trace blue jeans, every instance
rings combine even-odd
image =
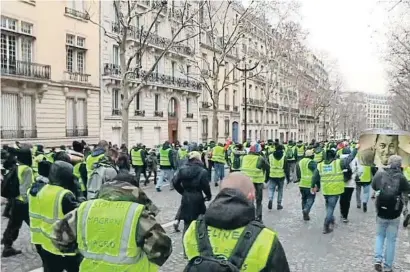
[[[174,170],[172,169],[161,169],[160,176],[159,174],[159,179],[155,187],[160,189],[163,185],[164,181],[164,177],[169,182],[170,186],[170,188],[173,188],[172,180],[174,172]]]
[[[284,178],[269,178],[268,185],[268,195],[269,201],[273,201],[276,187],[277,185],[278,191],[278,196],[277,203],[280,204],[282,203],[283,194],[284,184]]]
[[[224,179],[225,173],[225,164],[216,162],[215,161],[213,166],[215,170],[214,177],[214,182],[222,181]]]
[[[326,215],[324,222],[325,226],[329,226],[330,223],[334,224],[335,222],[334,215],[334,211],[336,206],[339,199],[339,195],[328,195],[330,196],[325,195],[324,198],[325,196]]]
[[[398,230],[400,221],[400,217],[391,220],[387,219],[383,219],[377,216],[376,222],[377,226],[376,233],[375,258],[375,262],[379,263],[383,263],[383,252],[384,244],[386,244],[384,255],[384,269],[392,269],[394,259],[395,255],[396,239],[398,234]]]
[[[301,186],[300,190],[302,203],[302,211],[307,212],[305,213],[309,214],[312,207],[314,203],[315,199],[315,194],[312,194],[310,190],[310,188],[302,188]]]
[[[368,203],[370,196],[370,184],[366,184],[368,185],[356,185],[356,202],[358,206],[362,204],[360,203]],[[363,194],[361,194],[362,190],[363,187]]]

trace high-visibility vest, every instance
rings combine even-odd
[[[169,152],[171,152],[171,149],[169,148],[167,149],[161,149],[160,152],[160,166],[171,166],[171,163],[169,159]]]
[[[257,168],[257,164],[260,156],[255,154],[247,154],[249,155],[245,155],[242,159],[241,172],[247,176],[251,179],[253,183],[263,183],[265,179],[265,176],[263,170]]]
[[[285,177],[284,164],[285,161],[284,156],[285,158],[284,154],[280,160],[277,160],[272,153],[269,157],[270,169],[269,177],[274,178],[281,178]]]
[[[36,156],[35,157],[33,160],[32,168],[34,173],[32,173],[36,176],[38,176],[38,166],[39,162],[44,161],[42,160],[46,157],[45,156],[44,154],[40,154]]]
[[[410,181],[410,166],[408,166],[403,169],[403,173],[406,178],[408,181],[409,183]]]
[[[41,245],[43,249],[53,254],[58,255],[73,256],[77,253],[63,253],[53,245],[51,239],[53,232],[53,224],[65,217],[62,210],[62,200],[66,194],[72,194],[72,192],[63,188],[63,187],[47,184],[38,192],[36,196],[29,195],[29,209],[31,242],[33,243]]]
[[[223,165],[226,161],[224,156],[225,152],[224,148],[220,146],[215,146],[213,149],[212,154],[212,158],[210,159],[214,162],[223,163]]]
[[[269,154],[273,153],[276,149],[275,145],[271,145],[273,146],[268,146],[268,150]]]
[[[83,162],[78,162],[73,168],[73,174],[78,180],[80,184],[81,190],[83,192],[87,191],[86,190],[85,181],[83,181],[81,176],[80,169],[81,165],[85,163]]]
[[[305,147],[303,145],[295,147],[297,148],[297,156],[299,157],[303,157],[305,153]]]
[[[18,165],[17,171],[19,184],[20,189],[22,185],[25,181],[23,179],[23,173],[27,170],[25,169],[29,169],[30,167],[26,165]],[[20,195],[15,199],[17,199],[23,202],[27,202],[26,196],[23,196],[22,192],[20,190]],[[32,173],[31,185],[34,181],[34,177]]]
[[[343,171],[341,167],[341,161],[342,160],[338,159],[333,161],[329,164],[325,164],[325,162],[318,163],[318,170],[320,175],[321,185],[323,195],[341,195],[344,191],[344,178]]]
[[[54,152],[50,152],[46,154],[45,153],[46,160],[52,163],[54,163],[54,157],[55,153]]]
[[[323,160],[323,151],[321,151],[318,153],[315,152],[314,154],[314,158],[313,160],[318,163],[322,162]]]
[[[126,201],[109,201],[101,199],[97,199],[82,203],[78,209],[77,214],[77,242],[79,251],[84,258],[80,265],[79,271],[94,271],[98,272],[125,271],[158,271],[159,267],[149,261],[143,249],[136,244],[136,238],[139,219],[144,209],[144,205]]]
[[[313,171],[310,170],[308,166],[309,164],[312,160],[308,158],[303,158],[303,159],[299,161],[299,166],[301,174],[301,178],[299,183],[299,187],[304,188],[311,188],[312,181],[313,175]]]
[[[257,237],[250,250],[247,254],[240,270],[250,272],[257,272],[261,271],[266,267],[268,262],[270,262],[270,254],[272,250],[272,246],[277,238],[277,234],[273,231],[267,228],[264,228]],[[223,257],[220,259],[228,259],[235,248],[245,228],[245,227],[230,230],[220,229],[210,226],[208,226],[209,240],[214,255]],[[183,241],[185,252],[189,260],[201,255],[199,251],[199,246],[197,225],[197,221],[195,219],[190,225],[188,229],[184,234]]]
[[[293,146],[287,145],[285,149],[286,160],[287,159],[289,161],[295,161],[294,155],[296,148],[296,146]],[[287,154],[288,154],[289,151],[291,151],[292,156],[288,158]]]
[[[188,155],[188,151],[185,149],[179,149],[178,152],[179,159],[185,159]]]
[[[372,181],[372,177],[371,166],[362,166],[363,168],[363,172],[361,176],[360,177],[360,182],[370,183]]]
[[[94,164],[98,163],[105,155],[103,154],[101,154],[97,156],[91,156],[91,155],[87,157],[86,162],[87,174],[87,176],[89,179],[94,169]]]
[[[131,152],[131,161],[133,166],[143,166],[144,164],[142,158],[142,154],[141,156],[142,149],[137,149],[139,150],[132,149]]]

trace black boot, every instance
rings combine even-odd
[[[303,220],[305,221],[309,221],[310,219],[309,213],[304,210],[302,211],[303,213]]]
[[[324,228],[322,233],[325,234],[326,234],[330,233],[334,230],[328,226],[330,225],[324,225]]]
[[[268,209],[271,210],[272,210],[272,200],[269,200],[268,205]]]
[[[410,219],[410,213],[408,214],[407,214],[403,222],[403,227],[405,227],[405,228],[409,225]]]
[[[2,253],[2,257],[9,257],[20,254],[23,252],[21,250],[17,250],[15,249],[11,246],[5,246]]]
[[[363,203],[363,212],[367,212],[367,203]]]
[[[281,204],[277,204],[277,210],[282,210],[283,208],[283,207]]]
[[[180,221],[179,220],[177,221],[173,224],[174,230],[176,232],[180,232],[179,227],[179,223]]]

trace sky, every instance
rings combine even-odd
[[[381,57],[385,42],[383,33],[386,31],[386,8],[377,0],[301,0],[302,5],[301,12],[302,26],[308,30],[309,34],[307,42],[310,47],[321,52],[326,52],[330,59],[336,59],[338,64],[338,68],[345,83],[345,89],[348,91],[362,91],[370,93],[382,93],[387,92],[387,84],[383,61]]]

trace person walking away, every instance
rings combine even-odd
[[[244,149],[242,144],[237,144],[236,147],[231,150],[229,161],[230,172],[236,172],[240,171],[240,169],[242,161],[244,155],[246,155],[246,151]]]
[[[81,190],[85,198],[87,197],[87,169],[83,152],[84,148],[83,144],[77,141],[73,141],[72,145],[73,149],[74,150],[69,150],[68,154],[70,155],[70,158],[73,165],[73,171],[74,175],[77,179],[80,185]]]
[[[242,162],[241,169],[241,173],[249,177],[253,183],[256,193],[255,197],[256,201],[256,211],[255,209],[256,216],[256,220],[262,222],[262,209],[263,191],[264,183],[266,179],[265,172],[269,171],[269,162],[260,154],[261,148],[259,144],[255,144],[250,147],[248,154],[243,157]]]
[[[156,188],[157,192],[161,192],[161,187],[163,186],[164,180],[165,178],[170,184],[170,189],[174,188],[171,181],[172,179],[175,167],[175,163],[174,159],[173,152],[168,141],[165,141],[161,149],[160,150],[160,169],[161,171],[158,182],[156,185]]]
[[[297,152],[297,148],[294,143],[293,140],[290,140],[289,143],[285,149],[286,158],[285,159],[287,160],[287,164],[289,175],[287,179],[287,183],[293,182],[296,181],[296,170]]]
[[[149,184],[149,179],[151,176],[152,173],[154,176],[154,185],[158,184],[157,183],[157,179],[158,163],[157,154],[156,156],[155,150],[151,149],[147,157],[147,169],[148,173],[146,182],[144,184],[145,186],[148,182]]]
[[[314,158],[315,162],[319,163],[323,161],[324,159],[325,153],[323,149],[320,145],[319,143],[315,143],[314,148]]]
[[[360,209],[363,207],[363,212],[367,212],[367,204],[369,200],[370,196],[370,187],[372,179],[377,170],[377,168],[373,166],[369,166],[363,165],[360,163],[359,158],[361,156],[357,155],[353,162],[357,168],[357,174],[355,179],[356,181],[356,200],[357,208]]]
[[[221,184],[221,190],[204,214],[191,223],[183,238],[183,243],[189,262],[184,271],[190,272],[195,271],[272,271],[289,272],[290,270],[284,250],[279,240],[277,233],[256,221],[253,203],[255,196],[255,189],[250,178],[239,172],[229,174]],[[218,256],[226,262],[219,261],[215,256]]]
[[[101,140],[96,147],[92,152],[87,158],[86,161],[87,175],[87,179],[89,179],[94,169],[94,165],[100,161],[102,159],[103,159],[106,153],[109,149],[109,145],[105,140]]]
[[[352,195],[354,190],[356,186],[355,181],[355,177],[354,177],[357,172],[357,168],[353,160],[350,164],[348,169],[343,172],[344,176],[345,185],[344,192],[341,194],[340,199],[340,212],[342,219],[343,223],[347,223],[349,222],[348,217]],[[351,152],[350,148],[348,147],[344,147],[342,153],[340,156],[340,159],[344,159],[348,157]]]
[[[298,163],[302,158],[303,160],[305,153],[306,149],[305,145],[304,145],[302,140],[299,140],[296,146],[297,152],[297,159]]]
[[[64,218],[64,215],[77,208],[78,202],[73,192],[67,188],[71,188],[75,178],[72,165],[63,161],[57,161],[50,167],[49,180],[49,184],[41,183],[35,183],[30,190],[28,195],[29,201],[30,227],[30,233],[31,241],[36,247],[42,259],[44,272],[63,272],[61,271],[73,272],[78,271],[78,267],[80,261],[79,257],[75,251],[67,252],[62,252],[54,246],[51,240],[53,227],[54,223]]]
[[[208,170],[208,174],[210,178],[209,177],[210,181],[212,177],[212,169],[214,164],[211,158],[212,158],[212,156],[213,148],[215,147],[215,143],[214,141],[210,141],[206,151],[207,166]]]
[[[214,182],[216,188],[223,179],[224,179],[225,173],[225,162],[226,164],[225,155],[225,150],[222,143],[218,143],[218,145],[213,148],[212,151],[211,161],[213,162],[213,166],[215,170],[214,177]]]
[[[23,221],[29,226],[29,220],[27,196],[28,189],[29,189],[34,181],[34,178],[32,168],[32,155],[29,148],[21,148],[17,150],[17,164],[14,169],[17,173],[15,182],[18,187],[19,194],[16,198],[10,199],[10,217],[3,235],[2,242],[4,245],[2,257],[8,257],[23,253],[21,252],[23,251],[14,249],[12,245],[19,235],[19,231],[22,225]]]
[[[404,227],[406,228],[410,222],[410,214],[408,210],[408,204],[410,196],[410,192],[406,193],[403,194],[404,202],[403,217],[404,215],[403,226]],[[403,168],[403,173],[409,184],[410,184],[410,165],[407,165],[409,166]]]
[[[131,174],[130,172],[130,168],[131,168],[129,159],[128,154],[124,153],[119,153],[119,156],[116,164],[118,168],[118,173],[114,178],[113,180],[120,180],[125,181],[133,185],[134,186],[139,187],[139,184],[136,176]]]
[[[269,163],[270,167],[269,169],[268,192],[268,196],[269,200],[268,205],[268,209],[271,210],[272,208],[272,203],[274,198],[274,194],[277,187],[278,194],[277,205],[277,210],[282,210],[283,208],[282,203],[285,178],[290,181],[289,168],[287,164],[290,163],[285,159],[285,155],[283,151],[283,146],[279,145],[273,153],[269,155]]]
[[[38,165],[40,161],[46,160],[46,158],[44,152],[44,146],[42,145],[37,145],[33,160],[32,167],[34,178],[37,178],[38,174]]]
[[[187,163],[178,170],[172,181],[177,192],[182,196],[181,203],[176,219],[184,221],[184,234],[191,222],[197,219],[199,215],[204,214],[206,210],[205,201],[209,201],[212,196],[209,184],[210,180],[206,169],[201,160],[199,152],[194,151],[189,154]]]
[[[310,219],[309,213],[314,203],[315,199],[315,194],[312,194],[311,191],[313,174],[317,168],[317,163],[313,160],[314,156],[314,150],[307,150],[305,153],[305,157],[298,162],[296,170],[297,176],[297,182],[299,182],[299,187],[301,195],[302,211],[304,221],[309,221]]]
[[[172,242],[162,227],[155,219],[158,209],[141,189],[125,182],[115,181],[103,185],[96,199],[81,203],[79,207],[68,214],[54,225],[53,238],[53,243],[60,251],[77,250],[83,257],[79,267],[79,272],[122,271],[159,271],[159,267],[163,265],[172,253]]]
[[[177,160],[178,169],[180,168],[186,163],[188,159],[188,155],[189,149],[188,143],[189,142],[185,141],[183,142],[183,146],[180,147],[177,152],[178,153]]]
[[[145,168],[146,160],[145,153],[142,148],[142,144],[138,144],[130,151],[131,163],[135,171],[135,175],[137,180],[138,185],[140,182],[140,178],[142,173],[144,173],[145,180],[146,178],[146,174],[144,170]]]
[[[402,197],[403,193],[410,193],[410,186],[403,174],[401,169],[402,163],[402,157],[395,155],[391,155],[388,160],[388,168],[379,168],[374,177],[371,185],[376,193],[376,209],[377,213],[376,224],[376,235],[375,254],[374,258],[375,262],[374,267],[376,271],[392,271],[395,253],[396,242],[400,220],[400,216],[404,207]],[[385,247],[384,255],[383,253],[384,245]]]
[[[322,186],[322,193],[325,197],[326,213],[324,224],[323,234],[327,234],[333,231],[334,223],[335,225],[334,211],[340,196],[344,191],[344,175],[342,171],[351,169],[349,165],[356,154],[355,150],[346,158],[342,160],[336,158],[336,150],[332,148],[326,151],[325,160],[319,163],[317,168],[314,173],[312,180],[312,193],[316,193]]]

